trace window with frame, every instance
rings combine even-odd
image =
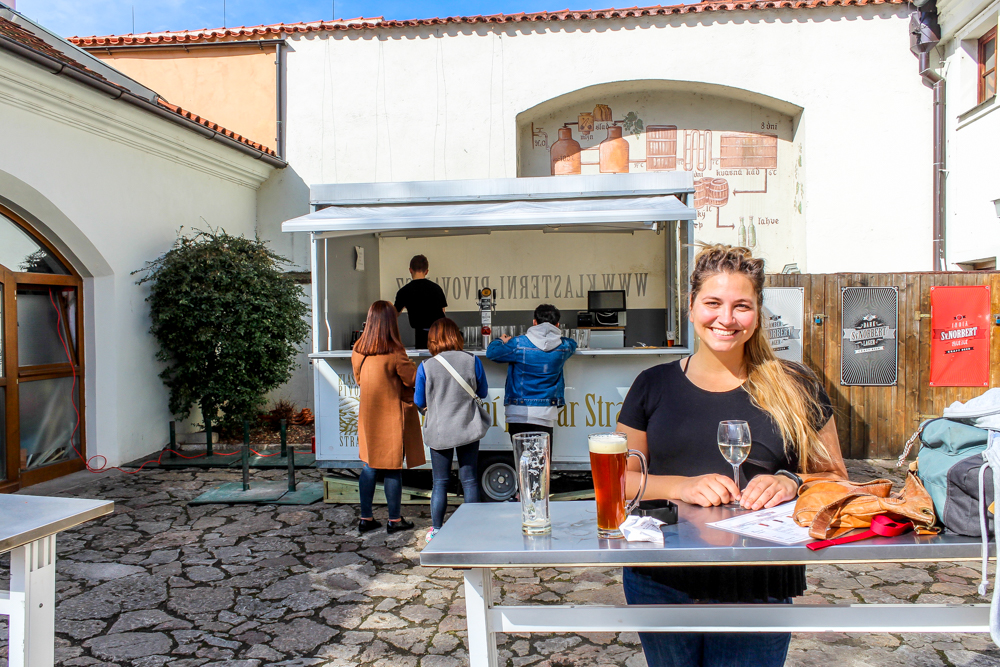
[[[977,102],[981,103],[995,96],[997,88],[997,27],[994,27],[979,39],[978,46],[979,81]]]
[[[86,456],[84,395],[85,373],[81,334],[83,321],[80,303],[82,280],[56,248],[14,212],[0,205],[0,490],[7,492],[83,469]]]

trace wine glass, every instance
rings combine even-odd
[[[748,422],[740,420],[728,420],[719,422],[718,433],[718,443],[720,451],[725,459],[732,466],[734,479],[737,488],[740,488],[739,472],[740,466],[748,457],[751,447],[751,435]],[[734,501],[723,506],[736,509],[741,507],[739,501]]]

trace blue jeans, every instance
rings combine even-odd
[[[645,657],[649,667],[781,667],[785,661],[791,637],[790,633],[666,633],[639,633]],[[641,568],[624,568],[623,577],[624,592],[628,604],[691,604],[695,603],[688,594],[659,583],[640,572]],[[774,603],[791,601],[771,599],[763,602]]]
[[[387,503],[389,521],[394,521],[401,518],[401,503],[402,471],[398,469],[387,469],[379,470],[371,468],[365,463],[359,477],[359,489],[361,513],[361,518],[373,518],[372,506],[376,487],[376,478],[378,471],[384,474],[383,484]]]
[[[447,486],[450,476],[451,465],[453,458],[453,452],[456,452],[459,466],[459,478],[463,488],[464,502],[479,503],[479,490],[477,478],[477,464],[479,445],[479,440],[459,447],[439,450],[431,449],[432,474],[433,482],[432,486],[431,509],[433,527],[438,529],[442,527],[447,506]]]

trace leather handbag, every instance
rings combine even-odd
[[[806,478],[800,488],[793,515],[795,522],[801,526],[808,526],[810,537],[823,540],[838,536],[857,528],[869,528],[874,517],[883,514],[890,514],[910,520],[919,534],[938,533],[932,500],[918,478],[911,472],[907,476],[902,492],[893,494],[891,480],[880,479],[862,483],[840,480]]]

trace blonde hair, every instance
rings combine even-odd
[[[738,274],[747,277],[753,286],[757,305],[757,326],[744,347],[744,362],[747,378],[744,387],[755,405],[769,414],[778,427],[785,444],[786,452],[797,455],[800,471],[808,471],[816,465],[830,462],[830,456],[820,441],[818,431],[813,425],[822,413],[817,401],[818,381],[810,370],[803,366],[778,359],[773,352],[761,322],[763,308],[764,260],[753,257],[749,248],[716,244],[704,245],[696,257],[691,277],[691,305],[707,279],[721,273]]]

